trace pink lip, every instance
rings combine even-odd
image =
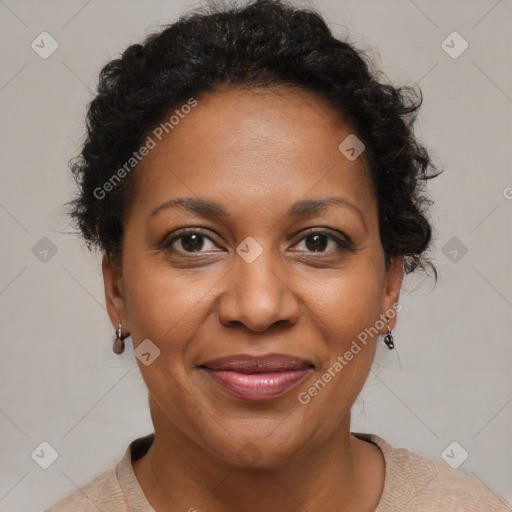
[[[235,397],[247,400],[267,400],[281,396],[301,382],[313,367],[313,365],[302,359],[284,354],[267,354],[263,356],[253,356],[246,354],[240,354],[209,361],[200,366],[208,376],[223,387]]]

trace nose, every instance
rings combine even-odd
[[[288,274],[283,267],[277,264],[276,259],[264,252],[254,261],[250,263],[237,256],[233,268],[226,277],[229,283],[227,288],[220,298],[218,305],[219,320],[224,326],[231,327],[242,324],[252,331],[262,332],[279,324],[294,324],[298,321],[299,313],[299,300],[291,288],[287,278]]]

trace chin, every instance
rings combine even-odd
[[[296,432],[284,431],[272,434],[277,425],[274,424],[273,429],[263,428],[258,431],[257,423],[250,429],[245,431],[244,436],[226,438],[226,431],[221,432],[222,438],[211,439],[208,443],[210,450],[214,451],[214,456],[222,458],[227,464],[241,468],[268,469],[275,469],[288,464],[303,450],[308,441],[307,436],[304,432]],[[244,432],[244,429],[239,426],[237,432]],[[204,436],[205,440],[210,436]]]

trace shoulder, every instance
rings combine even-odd
[[[132,440],[118,464],[102,473],[93,480],[80,488],[45,511],[50,512],[129,512],[129,510],[137,510],[141,512],[154,512],[143,493],[133,472],[132,461],[144,455],[151,445],[154,439],[154,433]]]
[[[353,433],[356,437],[376,444],[382,451],[386,464],[384,489],[376,512],[385,512],[399,510],[405,512],[425,512],[429,511],[444,512],[502,512],[512,512],[512,507],[506,500],[478,481],[445,464],[423,456],[403,448],[395,448],[383,439],[373,434]]]
[[[98,512],[99,509],[103,512],[121,512],[125,510],[123,494],[118,481],[116,473],[116,466],[107,470],[82,487],[49,508],[44,512]]]

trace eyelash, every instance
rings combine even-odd
[[[186,229],[182,231],[177,235],[169,239],[165,238],[158,248],[160,250],[171,250],[180,254],[186,254],[186,257],[195,257],[187,255],[201,254],[204,251],[182,252],[173,250],[172,246],[174,242],[188,235],[197,234],[215,243],[217,243],[214,240],[200,229],[196,228],[192,229]],[[345,241],[337,237],[327,230],[318,228],[309,231],[299,240],[297,241],[295,245],[301,242],[307,238],[316,235],[323,235],[336,243],[338,251],[355,251],[353,244],[347,236]],[[332,251],[321,251],[317,252],[313,251],[305,251],[312,254],[328,254]]]

